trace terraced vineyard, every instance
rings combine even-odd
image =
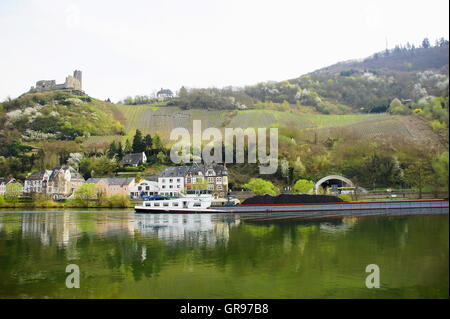
[[[386,114],[362,114],[340,115],[308,114],[267,110],[217,111],[195,109],[191,110],[184,110],[174,107],[132,106],[116,105],[116,109],[121,112],[126,132],[126,136],[96,136],[90,137],[87,143],[100,143],[129,138],[133,136],[136,129],[140,129],[145,134],[159,134],[162,138],[167,140],[172,129],[179,127],[187,128],[191,133],[193,120],[201,120],[203,129],[209,127],[225,127],[236,128],[280,126],[294,127],[305,131],[305,133],[316,132],[322,136],[329,136],[333,130],[339,129],[353,132],[358,135],[367,137],[400,136],[407,138],[413,138],[420,142],[423,135],[423,127],[421,132],[415,132],[410,125],[405,125],[405,123],[418,121],[414,116],[393,116]],[[426,138],[434,135],[430,128]]]

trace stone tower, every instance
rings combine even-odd
[[[79,81],[79,90],[82,90],[82,71],[78,70],[75,70],[73,74],[73,77]]]
[[[51,90],[72,89],[82,91],[82,72],[79,70],[75,70],[72,75],[67,76],[64,83],[60,84],[56,84],[55,80],[41,80],[36,82],[36,87],[31,87],[30,92],[39,92]]]

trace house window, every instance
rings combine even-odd
[[[147,192],[150,188],[149,186],[146,186],[146,187]]]
[[[162,188],[165,189],[167,187],[164,185],[162,185]]]
[[[220,190],[222,190],[222,188],[223,190],[222,185],[217,185],[217,189]]]
[[[177,178],[177,182],[180,182],[181,181],[180,178]]]
[[[222,177],[216,177],[216,181],[217,183],[221,183],[222,181]]]
[[[143,189],[142,188],[141,186],[138,186],[138,189],[139,191]]]

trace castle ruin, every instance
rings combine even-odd
[[[64,83],[60,84],[56,84],[56,80],[41,80],[36,82],[36,86],[31,86],[30,92],[39,92],[53,90],[70,89],[80,91],[82,91],[82,72],[78,70],[75,70],[72,75],[67,76]]]

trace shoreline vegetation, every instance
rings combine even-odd
[[[130,208],[134,207],[127,197],[124,199],[112,200],[102,203],[97,203],[95,200],[91,203],[86,204],[82,204],[78,203],[74,200],[57,201],[50,199],[43,201],[12,202],[7,200],[0,199],[0,209],[5,208],[27,208],[31,209],[36,208]]]
[[[43,194],[38,194],[32,197],[24,197],[0,196],[0,208],[126,208],[133,207],[129,197],[125,194],[118,194],[107,196],[104,193],[100,192],[95,193],[91,192],[93,189],[89,184],[85,184],[76,191],[73,198],[61,200],[53,200],[50,196]]]
[[[0,209],[15,208],[24,208],[28,209],[43,208],[95,208],[103,209],[112,208],[133,208],[135,203],[129,199],[127,195],[118,194],[107,197],[102,197],[99,199],[83,199],[77,198],[61,200],[54,200],[46,196],[41,195],[27,198],[13,198],[0,195]],[[340,195],[336,197],[343,202],[389,201],[408,200],[416,200],[420,198],[417,196],[412,196],[391,198],[367,197],[354,200],[348,195]],[[421,198],[424,200],[431,199],[439,199],[435,196],[427,197],[429,196]],[[438,198],[441,199],[449,199],[445,195]],[[256,195],[255,197],[265,197]],[[300,195],[298,194],[290,194],[293,195]],[[324,195],[317,195],[320,197]],[[316,196],[314,195],[307,195],[310,196]]]

